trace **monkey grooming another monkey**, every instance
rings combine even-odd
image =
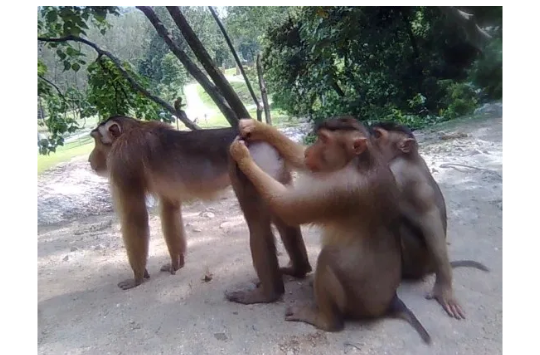
[[[490,270],[479,262],[468,260],[461,260],[448,263],[448,257],[446,247],[446,228],[447,222],[445,202],[439,187],[434,180],[423,160],[419,155],[417,148],[410,159],[405,159],[411,141],[401,142],[407,139],[413,139],[417,143],[409,129],[405,136],[401,135],[399,141],[405,145],[404,151],[388,139],[381,139],[381,132],[374,131],[374,143],[380,149],[386,162],[391,166],[394,174],[403,174],[401,181],[406,181],[408,185],[401,188],[406,192],[399,197],[405,199],[405,214],[402,215],[400,231],[401,235],[404,279],[420,279],[429,274],[435,272],[440,281],[426,298],[435,298],[443,307],[449,315],[458,319],[465,317],[462,309],[454,298],[452,288],[452,279],[450,267],[472,267],[485,271]],[[275,128],[250,119],[246,119],[239,122],[239,128],[242,136],[251,142],[258,141],[265,141],[274,146],[292,168],[302,171],[308,169],[302,159],[305,147],[291,140],[282,134]],[[433,213],[432,217],[443,225],[444,233],[427,237],[414,219],[407,217],[407,213],[417,213],[414,208],[410,208],[411,203],[416,206],[426,203],[439,209],[439,213]],[[425,190],[433,192],[430,197],[416,195],[417,187],[429,184]],[[389,123],[377,125],[379,129],[390,128]],[[442,272],[444,276],[438,276]]]
[[[396,292],[401,280],[401,251],[399,238],[400,212],[396,202],[399,197],[399,191],[392,173],[372,143],[368,130],[352,117],[329,119],[317,128],[317,141],[304,151],[291,146],[289,151],[283,147],[278,149],[289,163],[307,168],[307,172],[294,187],[284,185],[262,170],[253,159],[243,140],[238,139],[230,146],[231,154],[242,171],[252,182],[273,213],[289,225],[315,224],[323,228],[322,248],[317,261],[314,283],[315,306],[304,306],[288,308],[285,320],[306,322],[326,331],[336,331],[344,328],[344,319],[373,318],[389,315],[401,317],[406,320],[415,328],[426,343],[430,343],[431,337],[414,315],[398,297]]]
[[[195,131],[178,131],[161,122],[143,122],[129,117],[113,116],[101,123],[90,133],[96,144],[89,157],[91,168],[100,175],[108,177],[115,206],[121,222],[122,235],[134,277],[117,284],[121,289],[126,290],[139,285],[150,276],[146,268],[149,238],[148,213],[145,202],[146,194],[154,194],[159,198],[161,223],[171,260],[170,264],[165,265],[160,269],[173,274],[184,265],[184,257],[186,249],[185,232],[182,219],[181,208],[182,201],[194,198],[211,199],[220,191],[232,184],[249,227],[253,261],[262,285],[256,301],[273,302],[284,292],[282,273],[303,277],[311,270],[300,228],[286,225],[265,206],[249,181],[239,181],[240,172],[229,156],[229,146],[239,132],[236,128],[210,129]],[[252,145],[254,159],[275,178],[284,183],[290,183],[291,177],[282,160],[274,149],[267,143]],[[290,258],[290,266],[279,269],[271,227],[271,222],[276,225]]]
[[[441,190],[418,151],[418,144],[412,132],[406,127],[390,122],[376,123],[371,127],[374,144],[378,147],[393,173],[395,177],[401,192],[400,204],[403,215],[403,222],[401,226],[401,240],[403,252],[403,278],[408,279],[420,279],[429,274],[435,272],[436,280],[432,291],[426,297],[430,299],[436,299],[450,316],[460,320],[465,318],[464,311],[453,294],[452,283],[452,267],[473,267],[481,270],[488,271],[487,267],[478,262],[470,260],[449,261],[446,244],[447,218],[445,201]]]

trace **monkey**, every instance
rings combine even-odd
[[[426,297],[438,301],[449,316],[458,319],[465,319],[465,313],[453,294],[452,281],[452,268],[459,267],[472,267],[485,271],[490,271],[486,266],[478,262],[470,260],[449,261],[446,244],[447,224],[447,214],[445,201],[440,188],[428,168],[418,149],[418,144],[411,130],[405,126],[390,122],[379,122],[371,126],[374,144],[378,147],[393,173],[395,177],[401,192],[400,204],[402,212],[401,239],[403,254],[402,278],[415,280],[422,279],[429,274],[436,273],[436,280],[433,289]]]
[[[419,156],[418,151],[408,161],[410,165],[405,165],[406,161],[402,158],[395,160],[396,148],[380,138],[380,133],[376,125],[372,125],[370,134],[374,136],[374,145],[381,150],[383,157],[391,167],[394,174],[404,174],[415,171],[417,175],[408,177],[408,184],[413,186],[403,186],[401,197],[405,199],[400,227],[403,251],[402,255],[403,259],[402,278],[407,279],[418,280],[434,272],[440,275],[442,267],[445,273],[437,282],[432,292],[427,295],[428,299],[436,299],[450,316],[459,319],[464,318],[464,313],[462,309],[454,298],[451,283],[451,272],[448,268],[465,267],[473,267],[487,272],[489,269],[481,263],[470,260],[459,260],[448,263],[448,259],[446,247],[446,234],[447,222],[445,201],[439,188],[429,171],[423,159]],[[259,141],[265,141],[273,145],[284,158],[291,168],[304,172],[308,168],[302,158],[305,150],[304,146],[291,140],[272,127],[252,120],[240,120],[239,127],[242,136],[250,142]],[[439,209],[439,214],[432,216],[442,223],[444,232],[437,237],[433,236],[427,240],[418,222],[406,215],[413,211],[407,202],[407,198],[416,204],[424,202],[429,203]],[[422,186],[418,181],[423,181],[427,186],[426,190],[433,192],[431,197],[424,197],[423,201],[411,191],[416,191],[415,187]],[[413,139],[402,142],[406,146],[412,144],[415,148],[416,141],[411,131],[404,127],[400,129],[406,129],[405,139]],[[399,166],[407,166],[414,167],[416,162],[416,169],[399,171]],[[379,129],[391,126],[379,124]],[[403,177],[397,176],[398,180]]]
[[[249,228],[253,262],[262,286],[257,290],[256,299],[235,295],[247,304],[251,301],[274,302],[284,291],[282,274],[301,278],[311,271],[307,253],[300,228],[286,225],[266,208],[248,181],[241,181],[241,173],[230,157],[229,146],[239,132],[236,127],[190,131],[179,131],[167,124],[154,121],[145,122],[127,116],[112,116],[100,123],[91,132],[95,145],[88,160],[94,172],[109,179],[114,205],[121,224],[121,231],[133,277],[117,284],[124,291],[138,286],[151,277],[146,268],[149,238],[148,213],[145,202],[146,195],[151,194],[159,198],[161,223],[171,261],[160,269],[173,275],[184,266],[186,248],[185,233],[181,210],[182,202],[195,198],[206,200],[214,198],[217,194],[232,184]],[[275,178],[284,183],[291,182],[290,173],[277,153],[269,144],[262,142],[251,147],[254,159]],[[271,222],[277,227],[290,259],[289,266],[279,268],[271,226]]]
[[[322,227],[322,247],[317,260],[314,279],[315,306],[290,306],[286,311],[285,320],[305,322],[325,331],[338,331],[344,328],[345,319],[374,318],[388,315],[401,317],[409,322],[420,335],[424,342],[431,343],[431,337],[415,316],[398,297],[397,289],[401,281],[400,212],[396,201],[399,197],[399,190],[392,172],[372,143],[368,130],[353,117],[337,117],[326,120],[316,128],[317,140],[303,151],[291,149],[283,158],[307,169],[294,186],[286,186],[262,170],[251,156],[245,140],[240,136],[230,145],[231,154],[244,174],[248,177],[274,214],[290,225],[312,224]],[[362,217],[357,216],[359,211],[363,213]]]

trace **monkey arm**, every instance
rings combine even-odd
[[[338,179],[330,179],[323,181],[316,179],[309,180],[309,183],[300,184],[295,188],[292,187],[288,188],[263,171],[252,159],[244,159],[238,162],[238,166],[250,180],[274,213],[287,224],[292,226],[310,223],[315,223],[335,218],[341,214],[343,210],[350,208],[354,208],[354,203],[348,203],[357,200],[349,195],[356,193],[345,189],[347,182],[339,183]]]
[[[433,258],[435,264],[436,284],[451,287],[452,281],[452,274],[450,262],[448,256],[444,227],[441,220],[439,210],[434,207],[420,213],[416,211],[413,213],[405,213],[405,215],[413,221],[421,230],[429,251]],[[408,212],[415,209],[407,208]]]

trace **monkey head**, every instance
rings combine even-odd
[[[305,164],[312,172],[330,172],[339,170],[343,168],[352,160],[364,153],[370,144],[368,132],[362,124],[352,117],[347,116],[328,119],[323,122],[316,128],[317,140],[305,150]]]
[[[372,126],[371,129],[372,140],[374,144],[380,151],[386,159],[390,160],[399,156],[407,156],[418,152],[418,144],[411,130],[405,126],[390,122],[380,122]]]
[[[97,173],[98,175],[106,177],[108,176],[107,162],[107,157],[114,143],[122,134],[125,129],[130,127],[130,124],[136,124],[136,120],[128,117],[118,116],[113,116],[99,124],[96,128],[92,130],[90,134],[94,139],[95,146],[90,155],[88,160],[93,171]]]

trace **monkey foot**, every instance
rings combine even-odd
[[[280,272],[284,275],[288,275],[293,277],[302,279],[305,278],[308,273],[312,271],[311,267],[303,268],[297,268],[289,265],[289,266],[284,267],[280,267]]]
[[[432,291],[426,295],[426,299],[435,299],[440,304],[450,317],[457,319],[465,319],[465,314],[462,308],[453,294],[452,290],[445,290],[441,287],[435,284]]]
[[[275,293],[269,294],[265,294],[260,287],[253,290],[237,291],[226,291],[225,296],[228,300],[232,302],[244,304],[267,303],[271,303],[277,301],[281,295]]]
[[[175,274],[177,270],[181,269],[184,265],[184,260],[183,256],[181,256],[174,262],[166,264],[161,267],[160,271],[164,272],[168,272],[173,275]]]
[[[285,321],[302,322],[313,325],[317,328],[327,331],[337,331],[343,328],[343,324],[337,321],[333,323],[325,320],[323,318],[319,311],[313,307],[309,306],[291,306],[286,308],[285,317]]]
[[[160,269],[160,271],[164,272],[168,272],[173,275],[177,273],[175,272],[180,269],[183,265],[181,266],[173,267],[171,263],[170,263],[163,265]]]
[[[123,290],[127,290],[138,286],[145,280],[143,279],[147,279],[151,278],[147,270],[145,269],[142,279],[137,279],[135,278],[131,279],[127,279],[118,283],[117,285]]]
[[[126,280],[119,282],[118,285],[122,290],[126,290],[137,287],[138,286],[141,284],[142,284],[142,280],[130,279],[126,279]]]

